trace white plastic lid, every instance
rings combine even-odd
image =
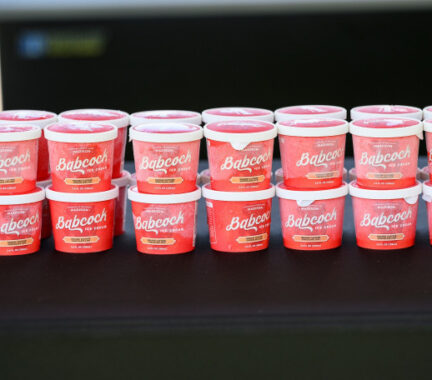
[[[321,190],[293,190],[286,187],[283,183],[279,183],[276,187],[276,194],[279,198],[300,201],[311,201],[331,199],[347,196],[348,192],[348,186],[345,182],[340,186],[336,188]]]
[[[419,120],[422,120],[423,113],[421,109],[416,107],[399,105],[369,105],[365,106],[361,106],[355,107],[351,109],[350,114],[352,120],[373,118],[382,117],[394,117],[411,118]]]
[[[428,106],[423,109],[423,116],[424,120],[432,119],[432,106]]]
[[[46,188],[52,184],[52,180],[50,177],[49,179],[41,181],[39,181],[35,184],[39,187]]]
[[[427,202],[431,202],[432,200],[432,185],[430,181],[428,181],[423,183],[423,199]]]
[[[78,109],[65,111],[59,114],[58,121],[65,122],[95,122],[100,123],[98,122],[108,123],[118,128],[123,128],[129,126],[129,115],[125,112],[118,110],[103,109],[93,108],[95,109],[90,108],[88,109]]]
[[[422,133],[423,129],[423,124],[421,121],[414,119],[391,117],[383,117],[379,118],[361,119],[351,121],[349,129],[351,134],[359,136],[384,138],[389,137],[404,137],[417,135],[421,140],[423,137]]]
[[[118,136],[118,131],[116,127],[107,123],[100,123],[84,122],[80,123],[70,122],[60,122],[48,126],[44,129],[45,139],[53,141],[71,143],[93,143],[113,140]]]
[[[0,124],[21,124],[21,123],[38,126],[38,127],[43,129],[48,125],[53,123],[57,121],[57,115],[54,113],[46,111],[34,110],[8,110],[0,112]]]
[[[300,119],[281,121],[277,123],[278,133],[282,135],[294,136],[309,137],[332,136],[346,134],[349,129],[349,124],[344,120],[331,118],[318,118],[314,119]]]
[[[118,186],[119,188],[122,187],[129,185],[130,183],[131,176],[129,172],[125,170],[123,170],[121,174],[122,174],[121,177],[115,178],[112,179],[112,184]]]
[[[132,126],[141,124],[146,123],[155,123],[178,122],[187,123],[199,125],[201,124],[201,114],[197,112],[192,111],[180,110],[151,110],[149,111],[142,111],[134,113],[130,115],[130,123]]]
[[[114,199],[118,197],[119,191],[118,186],[112,185],[111,189],[106,191],[101,192],[87,193],[75,193],[61,192],[55,191],[51,189],[52,186],[46,188],[46,197],[50,200],[58,201],[68,203],[86,203],[99,202]]]
[[[33,191],[28,193],[16,195],[4,195],[0,196],[0,205],[16,205],[33,203],[41,201],[45,198],[45,190],[41,187],[36,187]]]
[[[129,188],[128,192],[128,196],[129,200],[140,203],[157,204],[174,204],[185,203],[195,201],[201,198],[201,190],[198,186],[194,191],[186,193],[172,194],[157,194],[139,193],[137,188],[138,187],[134,186]]]
[[[415,186],[399,189],[380,190],[372,189],[367,189],[359,187],[356,183],[356,181],[352,181],[349,185],[349,194],[355,197],[367,199],[375,199],[379,200],[390,199],[407,199],[411,198],[416,197],[422,192],[422,186],[420,182],[417,182]]]
[[[224,201],[234,201],[238,202],[245,201],[255,201],[269,199],[275,197],[275,188],[272,184],[270,188],[263,190],[255,191],[233,192],[228,192],[212,190],[210,187],[210,184],[205,184],[202,188],[203,197],[213,200]]]
[[[321,118],[346,119],[347,115],[347,112],[345,108],[339,106],[323,105],[300,105],[296,106],[292,106],[284,107],[280,108],[275,111],[275,117],[276,121],[282,121],[300,119]]]
[[[130,179],[130,186],[136,186],[137,184],[137,182],[136,173],[132,173]]]
[[[129,129],[130,140],[134,140],[146,142],[171,143],[178,143],[199,140],[203,137],[203,128],[197,125],[188,123],[180,123],[167,122],[163,123],[157,123],[141,124],[133,126]]]
[[[424,131],[428,132],[432,132],[432,119],[426,119],[423,121],[423,125]]]
[[[204,123],[208,123],[220,121],[233,120],[244,120],[248,119],[253,120],[260,120],[270,122],[274,122],[274,115],[272,111],[266,109],[250,107],[222,107],[218,108],[207,109],[202,112],[202,119]]]
[[[0,124],[0,142],[16,142],[30,140],[39,139],[42,133],[40,127],[34,125],[20,124]]]

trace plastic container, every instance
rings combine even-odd
[[[50,237],[52,233],[52,229],[51,218],[50,213],[49,202],[47,198],[44,198],[42,202],[42,220],[41,239],[44,239]],[[47,179],[49,180],[41,181],[37,182],[37,186],[41,188],[45,189],[51,185],[52,183],[51,179]]]
[[[118,196],[120,190],[115,186],[111,186],[109,190],[101,192],[89,193],[67,193],[55,191],[50,186],[46,190],[46,194],[50,204],[51,216],[55,247],[57,251],[69,253],[89,253],[105,251],[111,248],[113,243],[114,225],[115,201]]]
[[[189,252],[195,249],[196,229],[197,201],[201,196],[201,189],[196,187],[193,192],[178,194],[147,194],[139,193],[137,187],[131,187],[128,191],[128,196],[132,204],[132,208],[137,246],[137,250],[142,253],[163,255],[170,254],[179,254]]]
[[[42,202],[45,197],[44,189],[40,188],[36,188],[26,194],[14,195],[0,196],[0,256],[11,256],[29,254],[39,251],[40,244],[42,221]]]
[[[150,111],[143,111],[134,113],[130,115],[130,122],[131,126],[133,126],[148,123],[156,123],[177,122],[188,123],[190,124],[201,125],[201,114],[197,112],[192,111],[178,110],[152,110]]]
[[[291,106],[280,108],[275,111],[275,118],[278,122],[282,121],[304,119],[328,118],[339,119],[345,120],[347,116],[347,112],[345,108],[337,106],[321,105],[302,105],[298,106]]]
[[[371,105],[367,106],[359,106],[351,109],[350,114],[352,120],[365,119],[374,119],[380,117],[394,117],[411,118],[419,120],[422,120],[423,113],[421,109],[416,107],[397,105]]]
[[[49,126],[45,129],[45,136],[48,141],[52,174],[53,190],[63,192],[99,192],[111,189],[114,141],[117,136],[117,127],[108,124],[86,123],[57,123]]]
[[[38,142],[41,136],[41,129],[36,126],[20,124],[18,125],[12,125],[0,124],[0,195],[25,193],[33,190],[36,186],[38,151]]]
[[[335,189],[307,191],[301,191],[288,188],[281,182],[276,188],[276,193],[279,198],[282,229],[283,243],[285,247],[290,249],[307,251],[316,250],[325,250],[337,248],[342,244],[343,223],[345,198],[348,192],[348,185],[345,183]]]
[[[350,131],[353,136],[354,156],[358,186],[374,189],[395,189],[415,186],[418,159],[419,139],[422,139],[423,123],[414,119],[392,118],[377,118],[352,121],[350,125]]]
[[[343,176],[346,134],[349,128],[345,120],[317,118],[319,119],[302,119],[282,121],[277,124],[278,128],[281,157],[285,186],[297,189],[307,189],[311,190],[332,188],[341,186]]]
[[[48,152],[48,146],[43,131],[46,126],[57,121],[57,115],[51,112],[34,110],[9,110],[0,112],[0,124],[12,124],[16,125],[20,124],[33,125],[39,127],[42,131],[38,144],[38,154],[37,181],[42,181],[48,179],[50,174]]]
[[[429,238],[431,246],[432,244],[432,193],[432,185],[428,178],[427,182],[423,182],[423,198],[426,203],[427,210],[427,214],[429,229]]]
[[[357,244],[360,247],[375,250],[389,250],[407,248],[415,244],[416,227],[418,204],[418,195],[422,193],[422,188],[421,184],[417,182],[414,186],[402,189],[382,190],[365,189],[358,186],[357,182],[351,182],[349,186],[349,192],[352,197],[355,229]]]
[[[423,109],[423,116],[424,120],[428,120],[432,119],[432,106],[428,106]]]
[[[185,123],[166,123],[162,124],[142,124],[130,128],[130,138],[133,142],[133,146],[138,192],[154,194],[175,194],[195,191],[199,158],[200,141],[203,135],[203,129],[196,125]]]
[[[129,124],[129,115],[123,111],[104,109],[78,109],[62,112],[59,116],[59,121],[66,122],[82,122],[86,123],[90,122],[105,123],[113,125],[119,130],[114,142],[114,155],[112,173],[112,178],[116,178],[121,177],[124,165],[124,161],[127,138],[127,128]]]
[[[430,120],[424,120],[423,123],[425,134],[426,142],[427,154],[429,171],[430,173],[430,169],[432,166],[432,119],[428,119]]]
[[[272,123],[274,120],[274,115],[272,111],[266,109],[247,107],[221,107],[219,108],[215,108],[204,110],[202,113],[202,119],[204,123],[220,122],[224,121],[233,120],[259,120],[268,122]]]
[[[119,236],[125,232],[126,210],[127,192],[127,188],[129,185],[131,176],[129,172],[124,170],[121,177],[112,180],[112,184],[118,187],[119,191],[119,194],[115,201],[114,229],[114,236]]]
[[[209,183],[202,188],[204,197],[206,198],[207,218],[209,230],[211,249],[223,252],[252,252],[267,249],[269,244],[270,235],[271,213],[271,203],[275,193],[275,189],[273,185],[267,189],[258,191],[242,192],[230,192],[216,191],[211,189]]]
[[[207,139],[207,148],[212,189],[224,191],[256,191],[266,189],[270,187],[274,139],[277,134],[277,129],[272,123],[256,120],[232,120],[207,124],[204,128],[204,135]]]

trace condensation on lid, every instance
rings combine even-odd
[[[115,127],[111,125],[104,124],[98,123],[68,123],[60,122],[58,123],[52,124],[47,127],[47,130],[55,132],[63,133],[80,134],[86,134],[106,132],[115,129]]]
[[[342,107],[322,105],[303,105],[299,106],[290,106],[281,108],[276,111],[286,114],[303,115],[321,115],[323,114],[339,112],[344,110]]]
[[[346,121],[340,119],[324,118],[319,119],[319,118],[315,119],[311,118],[312,119],[297,119],[287,120],[279,122],[279,125],[295,127],[308,128],[331,127],[345,125]]]
[[[371,119],[361,119],[353,121],[351,124],[359,127],[374,128],[401,128],[414,126],[420,123],[418,120],[403,118],[373,118]]]
[[[0,112],[0,120],[11,121],[33,121],[48,120],[57,117],[54,113],[46,111],[32,110],[8,110]]]
[[[125,116],[125,112],[120,111],[105,109],[79,109],[73,110],[63,112],[60,114],[62,118],[74,120],[89,121],[103,121],[114,120],[122,118]]]
[[[395,105],[371,105],[369,106],[362,106],[354,108],[357,112],[365,113],[388,114],[402,114],[411,113],[419,111],[419,109],[414,107],[409,106]]]
[[[178,123],[169,122],[161,124],[142,124],[132,127],[135,130],[139,132],[152,133],[164,134],[177,133],[187,133],[201,130],[201,127],[194,124],[186,123]]]
[[[214,108],[205,110],[204,112],[212,115],[228,117],[249,117],[269,115],[272,114],[272,111],[264,109],[259,108],[245,107],[221,107],[219,108]]]
[[[41,134],[42,134],[41,130],[38,126],[23,124],[16,124],[18,125],[10,124],[0,124],[0,142],[17,142],[21,141],[32,140],[40,138]]]
[[[210,123],[206,125],[206,129],[217,132],[226,133],[240,134],[245,133],[254,133],[267,131],[275,129],[274,124],[266,122],[257,120],[233,120],[231,121],[226,121],[216,122]]]
[[[0,125],[0,133],[12,133],[29,131],[36,130],[40,130],[38,127],[30,125],[24,125],[26,124],[20,125],[7,124],[3,125]]]
[[[191,111],[177,110],[153,110],[151,111],[144,111],[138,112],[131,114],[131,117],[147,119],[157,119],[157,120],[161,119],[165,120],[176,119],[182,119],[195,117],[200,115],[199,113]]]

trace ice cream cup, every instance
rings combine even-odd
[[[36,186],[38,151],[38,144],[41,134],[41,130],[38,126],[20,124],[18,125],[10,124],[12,125],[0,124],[0,195],[25,193],[33,190]]]
[[[117,186],[112,185],[109,190],[101,192],[87,193],[69,193],[54,191],[51,186],[46,189],[46,195],[49,200],[55,247],[57,251],[69,253],[89,253],[105,251],[111,248],[113,243],[114,225],[115,201],[119,195],[119,191]]]
[[[12,124],[16,125],[20,124],[33,125],[38,127],[43,130],[38,142],[37,181],[42,181],[48,179],[50,174],[48,152],[48,146],[43,131],[45,127],[57,121],[57,115],[51,112],[34,110],[9,110],[0,112],[0,124]]]
[[[199,177],[200,175],[200,184],[202,185],[206,185],[204,184],[210,183],[210,169],[208,168],[200,172]]]
[[[222,122],[216,122],[205,125],[204,130],[204,135],[207,139],[207,150],[209,163],[211,186],[212,190],[233,191],[256,191],[266,189],[270,187],[274,139],[278,133],[274,124],[258,120],[231,120]]]
[[[112,178],[117,178],[122,176],[127,138],[127,127],[129,124],[129,115],[123,111],[104,109],[78,109],[76,110],[71,110],[63,112],[59,115],[59,121],[66,122],[82,122],[86,123],[90,122],[105,123],[113,125],[119,130],[114,142],[114,151],[112,173]]]
[[[157,123],[155,124],[143,124],[131,127],[129,132],[133,145],[138,191],[143,193],[158,194],[174,194],[191,192],[195,190],[196,186],[199,157],[200,141],[204,133],[200,126],[186,123]]]
[[[432,166],[432,117],[431,119],[427,119],[423,121],[423,123],[425,134],[426,142],[427,154],[429,171],[430,174],[430,169]]]
[[[99,192],[111,189],[114,142],[118,130],[115,126],[108,124],[86,123],[63,123],[59,122],[46,127],[45,136],[48,141],[50,161],[52,173],[52,188],[56,191],[73,193],[78,192]]]
[[[347,116],[347,112],[345,108],[337,106],[321,105],[301,105],[299,106],[291,106],[280,108],[275,111],[275,118],[278,122],[282,121],[304,119],[330,118],[335,119],[340,119],[344,120]]]
[[[273,185],[264,190],[244,192],[226,192],[213,190],[208,184],[202,187],[204,197],[206,198],[207,218],[209,230],[211,249],[223,252],[252,252],[267,249],[269,244],[271,217],[271,203],[275,193],[275,189]]]
[[[40,244],[42,221],[42,202],[45,197],[45,192],[43,188],[38,187],[25,194],[0,196],[0,256],[11,256],[29,254],[39,251]]]
[[[282,121],[277,124],[278,128],[281,157],[285,186],[297,189],[307,189],[311,190],[332,188],[341,186],[343,176],[346,134],[348,130],[348,124],[345,120],[318,118],[316,119],[301,119]]]
[[[432,244],[432,193],[432,185],[428,177],[427,182],[423,182],[423,199],[426,203],[428,219],[429,231],[429,238],[431,246]]]
[[[47,198],[44,198],[42,202],[42,222],[41,235],[41,239],[44,239],[50,237],[52,233],[52,228],[50,212],[49,206],[49,202]],[[41,188],[45,189],[51,185],[52,183],[51,179],[47,179],[49,180],[41,181],[37,182],[37,186]]]
[[[336,188],[324,190],[300,191],[286,187],[283,183],[279,183],[276,188],[276,193],[279,198],[281,218],[283,242],[284,246],[291,249],[308,251],[315,250],[326,250],[336,248],[340,246],[342,242],[343,223],[345,198],[348,192],[348,186],[345,182],[340,186]]]
[[[124,170],[121,177],[112,180],[112,184],[117,186],[119,190],[119,194],[115,201],[114,227],[114,236],[119,236],[125,232],[126,208],[127,192],[127,188],[130,184],[130,179],[131,177],[129,172]]]
[[[425,181],[429,181],[430,179],[430,175],[429,168],[430,167],[426,166],[422,168],[420,172],[420,180]]]
[[[273,123],[274,115],[272,111],[266,109],[247,107],[221,107],[219,108],[215,108],[204,110],[202,113],[202,119],[204,123],[209,123],[226,121],[231,120],[259,120]]]
[[[201,189],[196,187],[192,192],[177,194],[149,194],[139,193],[137,187],[131,187],[128,191],[128,196],[132,204],[132,209],[136,238],[137,250],[142,253],[163,255],[170,254],[177,254],[189,252],[195,249],[196,229],[197,201],[201,198]]]
[[[359,106],[351,109],[350,114],[352,120],[365,119],[373,119],[381,117],[394,117],[411,118],[419,120],[422,120],[423,113],[421,109],[416,107],[409,106],[395,105],[370,105],[368,106]]]
[[[352,197],[355,229],[357,244],[360,247],[375,250],[389,250],[407,248],[415,244],[416,225],[418,204],[418,196],[422,191],[422,185],[418,182],[413,186],[401,189],[383,190],[377,190],[361,188],[356,182],[351,182],[349,186],[349,192]]]
[[[130,115],[130,122],[131,126],[133,126],[148,123],[156,123],[177,122],[193,124],[197,125],[201,125],[201,114],[197,112],[192,111],[178,110],[152,110],[150,111],[143,111],[134,113]]]
[[[395,118],[360,119],[350,123],[350,131],[353,136],[354,158],[358,186],[373,189],[396,189],[414,186],[416,182],[416,175],[418,159],[419,139],[422,139],[423,123],[415,119]]]

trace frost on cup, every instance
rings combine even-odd
[[[365,119],[373,119],[383,117],[395,117],[410,118],[420,120],[422,120],[423,113],[421,109],[416,107],[399,105],[369,105],[367,106],[362,106],[356,107],[351,109],[350,114],[352,120]]]
[[[417,182],[414,186],[402,189],[384,190],[374,190],[361,188],[356,182],[351,182],[349,186],[349,192],[352,197],[355,229],[357,244],[359,247],[376,250],[387,250],[407,248],[415,244],[416,227],[418,204],[418,196],[422,190],[421,184]]]
[[[109,190],[111,187],[114,141],[117,135],[117,127],[108,124],[86,123],[58,123],[48,126],[45,130],[45,135],[48,141],[50,161],[52,173],[52,187],[56,191],[75,193],[80,192],[97,192]]]
[[[350,131],[353,136],[354,157],[358,186],[374,189],[394,189],[414,186],[416,182],[419,142],[422,137],[423,123],[414,119],[392,118],[378,118],[374,119],[364,119],[351,122]]]
[[[130,115],[130,122],[131,126],[133,126],[148,123],[155,123],[178,122],[187,123],[191,124],[200,125],[201,123],[201,114],[197,112],[192,111],[178,110],[153,110],[149,111],[143,111],[134,113]]]
[[[234,191],[254,191],[266,189],[270,187],[274,139],[277,134],[277,129],[272,123],[256,120],[232,120],[230,121],[218,122],[207,124],[204,128],[204,135],[207,140],[207,148],[210,172],[211,186],[213,190]]]
[[[275,111],[275,118],[278,122],[282,121],[304,119],[330,118],[335,119],[346,119],[347,115],[346,109],[342,107],[337,106],[321,105],[301,105],[297,106],[291,106],[280,108]]]
[[[113,244],[115,201],[119,193],[117,186],[112,186],[109,190],[101,192],[87,193],[67,193],[55,191],[50,186],[46,190],[46,194],[50,204],[51,216],[55,247],[57,251],[69,253],[89,253],[105,251],[111,248]]]
[[[211,190],[210,183],[202,187],[203,195],[206,199],[207,217],[210,239],[211,248],[217,251],[226,252],[252,252],[267,249],[269,244],[271,217],[271,203],[275,193],[275,188],[272,186],[265,190],[242,192],[228,192]]]
[[[49,178],[49,167],[48,148],[46,139],[45,139],[43,131],[46,126],[57,121],[57,115],[51,112],[34,110],[9,110],[0,112],[0,125],[5,124],[12,124],[16,125],[23,124],[36,126],[42,130],[38,144],[37,177],[37,181],[42,181]]]
[[[124,170],[121,177],[112,180],[112,184],[117,186],[119,190],[119,194],[115,202],[115,208],[114,231],[114,236],[119,236],[125,232],[126,208],[127,192],[127,188],[130,183],[130,173]]]
[[[11,256],[29,254],[39,251],[40,244],[42,221],[42,202],[45,197],[44,189],[38,187],[26,194],[14,195],[0,196],[0,256]]]
[[[202,118],[204,123],[209,123],[222,121],[235,120],[259,120],[268,122],[272,123],[274,119],[274,115],[272,111],[266,109],[247,107],[221,107],[219,108],[215,108],[204,110],[202,114]]]
[[[25,193],[33,190],[36,185],[37,170],[38,150],[38,141],[41,135],[41,129],[36,126],[20,124],[14,125],[0,124],[0,195]]]
[[[277,124],[278,128],[280,149],[284,180],[286,186],[298,189],[323,189],[341,186],[343,176],[346,134],[348,130],[348,123],[341,119],[319,119],[301,119],[282,121]]]
[[[138,191],[143,193],[160,194],[174,194],[195,191],[199,158],[200,141],[204,133],[200,126],[184,123],[160,123],[158,124],[143,124],[130,127],[130,138],[133,143],[133,147]]]
[[[116,178],[120,177],[124,166],[124,161],[127,138],[127,127],[129,124],[129,115],[123,111],[104,109],[79,109],[62,112],[59,116],[59,121],[64,122],[82,122],[86,123],[90,122],[105,123],[113,125],[119,130],[114,142],[114,153],[112,173],[112,177]]]
[[[201,189],[196,187],[192,192],[177,194],[147,194],[139,193],[137,187],[131,187],[128,191],[128,196],[132,204],[132,210],[135,230],[137,249],[140,253],[156,254],[161,255],[186,253],[195,249],[196,229],[197,201],[201,196]]]
[[[288,188],[281,182],[276,188],[276,193],[279,198],[281,218],[283,242],[284,246],[291,249],[308,251],[311,250],[326,250],[336,248],[340,246],[342,242],[343,223],[344,211],[345,197],[348,192],[348,187],[345,183],[338,187],[333,189],[309,191],[301,191]]]
[[[42,202],[42,220],[41,239],[44,239],[49,237],[52,233],[51,217],[50,215],[49,202],[47,198],[44,198]],[[37,182],[37,186],[41,188],[45,189],[51,185],[52,183],[51,179],[47,179],[49,180],[41,181]]]

